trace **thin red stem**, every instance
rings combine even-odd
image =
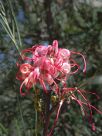
[[[57,123],[60,112],[61,107],[63,104],[64,100],[61,100],[60,104],[59,104],[56,117],[53,125],[48,135],[46,136],[52,136],[52,134],[56,125],[56,123]]]

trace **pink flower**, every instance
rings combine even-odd
[[[88,100],[84,95],[86,92],[86,91],[78,89],[79,88],[68,88],[66,84],[67,80],[69,76],[76,73],[80,69],[80,65],[73,59],[73,55],[78,55],[82,57],[84,64],[83,72],[85,73],[86,71],[86,61],[84,56],[79,52],[70,51],[70,50],[62,48],[58,48],[58,41],[56,40],[54,40],[52,45],[48,45],[47,47],[42,45],[36,45],[31,48],[26,49],[22,51],[21,56],[22,54],[22,61],[19,63],[18,64],[19,70],[17,74],[17,78],[20,82],[21,80],[20,93],[22,96],[26,95],[26,92],[23,92],[22,89],[25,85],[26,89],[26,90],[30,90],[33,87],[37,85],[37,87],[39,87],[43,90],[45,94],[47,94],[49,90],[53,91],[55,95],[59,97],[58,109],[57,110],[56,118],[54,122],[54,124],[48,136],[52,136],[51,135],[58,119],[59,114],[61,107],[65,100],[67,101],[67,97],[77,102],[83,111],[83,112],[85,115],[87,114],[84,108],[84,106],[87,106],[89,108],[90,112],[90,121],[92,125],[93,130],[95,130],[95,127],[93,122],[92,121],[92,109],[96,110],[98,113],[102,114],[102,112],[97,109],[93,106],[92,106]],[[81,100],[77,98],[74,92],[76,92],[80,95],[81,99]],[[62,85],[62,87],[59,86],[60,82]],[[97,95],[93,93],[91,94],[96,95],[97,98]],[[22,62],[23,60],[23,64]],[[74,68],[74,72],[73,70]]]
[[[34,86],[37,84],[39,84],[41,85],[43,90],[47,93],[47,89],[46,86],[49,86],[49,89],[53,91],[57,94],[58,92],[58,85],[56,82],[57,79],[60,82],[64,82],[65,84],[67,77],[72,73],[76,73],[79,69],[79,65],[70,57],[74,54],[77,54],[82,56],[84,60],[85,67],[84,68],[84,73],[86,69],[86,63],[84,58],[82,54],[80,53],[72,52],[67,49],[59,48],[58,47],[58,41],[56,40],[54,40],[52,45],[48,45],[47,47],[42,45],[36,45],[31,48],[26,49],[22,51],[22,58],[24,62],[23,64],[19,64],[19,71],[17,74],[17,79],[21,81],[22,82],[21,84],[20,91],[21,95],[25,95],[27,93],[22,92],[22,87],[25,86],[27,90],[29,90]],[[72,72],[71,69],[71,68],[75,67],[76,69],[76,70]],[[27,55],[28,54],[30,55]]]

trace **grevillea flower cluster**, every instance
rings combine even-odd
[[[77,102],[83,110],[83,111],[86,116],[86,113],[83,107],[83,105],[88,107],[90,111],[90,121],[92,124],[94,130],[94,125],[92,122],[92,109],[94,109],[101,114],[101,112],[93,106],[90,103],[84,95],[86,92],[86,91],[78,89],[79,88],[68,88],[67,85],[67,81],[70,75],[71,75],[79,71],[80,67],[80,66],[73,58],[74,55],[78,55],[82,58],[83,62],[83,71],[85,74],[86,70],[86,62],[84,57],[81,53],[68,50],[69,49],[62,48],[58,48],[58,41],[56,40],[54,40],[52,45],[45,46],[41,45],[35,45],[31,48],[30,48],[23,50],[21,54],[22,58],[19,64],[18,62],[17,64],[19,68],[19,72],[17,74],[17,79],[21,81],[20,92],[21,95],[24,96],[30,91],[30,89],[36,86],[42,91],[43,89],[43,93],[47,96],[47,95],[49,92],[53,92],[54,96],[52,94],[51,98],[54,98],[55,95],[58,99],[57,100],[58,105],[56,118],[54,122],[54,124],[51,130],[47,136],[51,136],[53,130],[58,119],[60,109],[65,100],[67,100],[67,98],[69,98]],[[78,93],[82,98],[80,101],[77,97],[76,97],[74,93],[76,90]],[[25,86],[26,92],[22,91]],[[51,108],[50,111],[53,111]],[[92,93],[95,95],[97,94]]]
[[[62,83],[63,85],[63,87],[66,83],[67,78],[72,74],[76,73],[79,70],[80,66],[70,57],[74,54],[78,54],[82,56],[84,61],[84,67],[83,72],[85,72],[86,68],[86,64],[85,59],[82,54],[70,51],[66,49],[60,48],[58,48],[58,42],[59,41],[55,40],[52,45],[45,46],[41,45],[36,45],[31,48],[26,49],[22,51],[22,58],[25,62],[23,64],[19,65],[19,71],[16,78],[22,82],[20,89],[20,91],[21,95],[25,95],[27,93],[23,93],[22,90],[23,85],[25,86],[27,90],[29,90],[34,86],[38,84],[40,84],[46,94],[49,89],[53,91],[57,94],[61,93],[60,92],[59,87],[56,82],[58,81]],[[27,53],[31,53],[29,55],[32,57],[26,56]],[[74,68],[75,66],[75,71],[72,72],[71,69]]]

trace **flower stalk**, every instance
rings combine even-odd
[[[44,117],[45,119],[43,132],[43,136],[47,136],[49,123],[50,119],[50,102],[51,92],[50,92],[47,94],[43,93],[43,97],[45,105],[44,112]]]

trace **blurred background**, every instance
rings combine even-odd
[[[19,93],[19,88],[20,84],[16,80],[16,76],[17,70],[16,65],[19,55],[19,53],[16,48],[17,46],[19,51],[20,50],[30,47],[37,43],[46,45],[51,44],[54,39],[57,39],[59,42],[59,47],[66,48],[70,50],[81,52],[83,53],[87,61],[87,70],[86,75],[83,75],[82,70],[77,74],[73,76],[68,80],[68,84],[73,87],[77,86],[83,89],[97,93],[100,97],[99,101],[92,95],[89,96],[91,103],[102,111],[102,0],[4,0],[0,1],[0,136],[34,136],[34,124],[35,116],[34,105],[32,100],[30,96],[21,97]],[[91,126],[86,119],[83,120],[79,106],[72,101],[71,104],[64,107],[64,113],[62,109],[62,111],[59,120],[55,129],[54,136],[102,136],[102,115],[97,114],[97,112],[93,111],[93,120],[96,126],[96,130],[94,133],[91,129]],[[82,60],[78,57],[74,59],[76,59],[83,68]],[[39,131],[39,136],[42,134]],[[53,116],[51,120],[53,121]]]

